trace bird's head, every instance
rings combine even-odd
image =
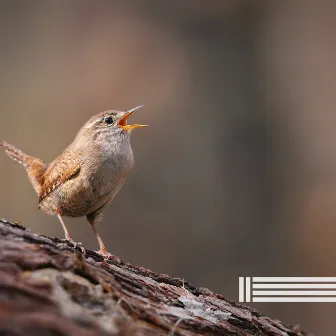
[[[111,137],[119,139],[128,139],[132,130],[136,128],[146,127],[148,125],[136,124],[128,124],[128,119],[136,110],[140,109],[143,105],[136,107],[131,109],[125,112],[124,111],[108,110],[102,112],[92,117],[83,127],[81,131],[92,134],[96,140],[101,140],[105,138],[110,140]]]

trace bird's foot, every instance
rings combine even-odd
[[[85,248],[84,248],[82,243],[80,242],[76,242],[72,239],[71,238],[69,239],[65,239],[69,242],[71,243],[69,244],[72,244],[74,248],[75,249],[77,250],[78,249],[84,254],[86,253]]]
[[[98,251],[95,252],[104,258],[104,261],[111,260],[111,259],[117,262],[118,263],[122,262],[121,261],[118,257],[115,256],[110,253],[105,249],[101,249]]]

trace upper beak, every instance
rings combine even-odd
[[[134,108],[133,108],[126,112],[125,116],[124,116],[119,120],[118,125],[120,127],[124,130],[129,130],[137,128],[144,127],[148,126],[149,125],[135,124],[127,125],[127,120],[134,112],[144,106],[142,105],[141,105]]]

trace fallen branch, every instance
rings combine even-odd
[[[97,335],[221,335],[264,335],[281,336],[308,335],[303,332],[262,315],[258,311],[227,300],[221,295],[204,288],[196,288],[187,282],[123,262],[117,259],[105,260],[93,251],[87,250],[85,256],[79,250],[75,250],[67,241],[35,234],[23,227],[0,219],[0,334],[13,336],[30,335],[57,335],[61,336],[74,335],[92,336]]]

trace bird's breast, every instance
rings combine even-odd
[[[125,182],[134,165],[133,153],[129,151],[127,152],[118,152],[108,156],[102,160],[100,165],[97,165],[96,169],[88,168],[90,172],[87,183],[91,194],[90,201],[91,199],[91,206],[87,213],[93,212],[103,206],[114,198]]]
[[[114,192],[118,187],[124,183],[128,175],[132,169],[134,165],[134,160],[133,153],[130,147],[124,150],[120,150],[109,153],[104,153],[99,160],[99,164],[97,164],[95,169],[88,167],[88,174],[93,193],[94,193],[99,197],[104,197],[104,196]]]

